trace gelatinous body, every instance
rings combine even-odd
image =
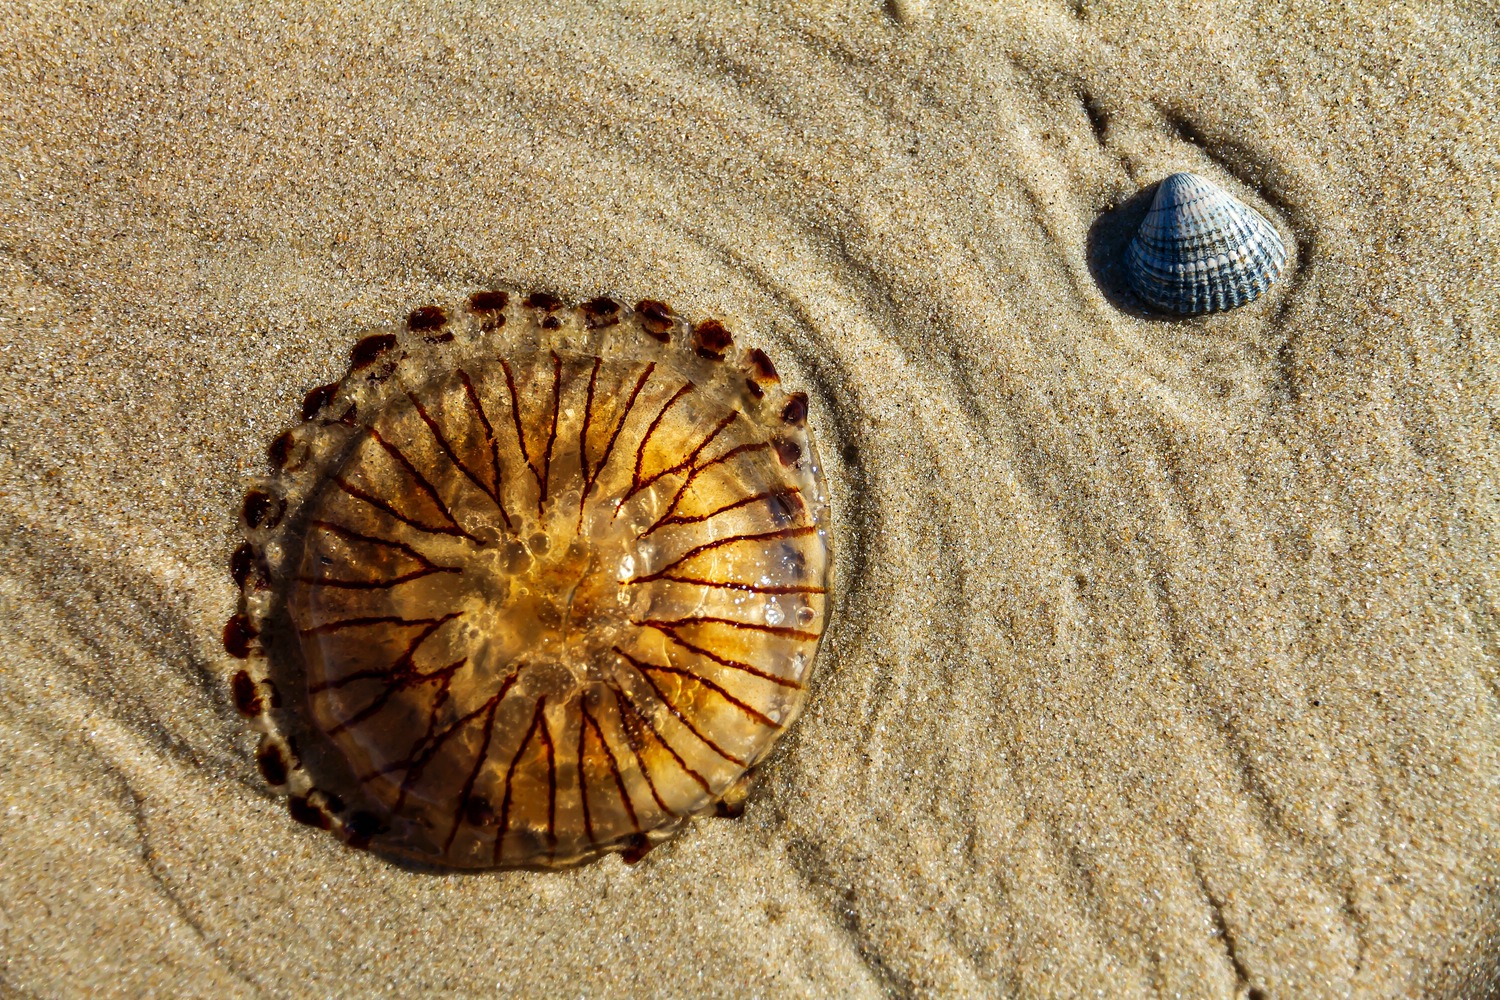
[[[248,660],[233,682],[236,704],[266,732],[258,761],[268,781],[288,789],[293,816],[385,853],[448,867],[561,866],[617,849],[637,856],[701,811],[734,807],[746,774],[800,712],[826,614],[829,567],[827,507],[802,395],[784,393],[769,358],[756,349],[737,356],[730,332],[712,320],[690,329],[661,303],[642,302],[633,310],[604,299],[565,309],[555,298],[487,292],[454,309],[418,309],[404,327],[362,339],[342,382],[308,394],[304,424],[273,441],[269,452],[280,473],[248,495],[242,518],[248,541],[230,563],[245,600],[224,634],[227,650]]]

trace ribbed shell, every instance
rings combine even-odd
[[[1146,303],[1162,311],[1191,315],[1230,310],[1255,299],[1278,278],[1287,256],[1282,240],[1263,216],[1216,185],[1192,173],[1176,173],[1161,182],[1146,218],[1128,247],[1127,274],[1132,288]]]

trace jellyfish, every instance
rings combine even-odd
[[[632,862],[702,813],[733,814],[742,807],[750,774],[802,712],[829,605],[829,507],[803,393],[787,392],[765,351],[738,349],[727,326],[713,319],[690,324],[661,302],[598,298],[572,305],[546,293],[476,292],[460,304],[427,306],[357,342],[345,377],[306,395],[301,422],[269,443],[271,473],[249,490],[239,515],[245,540],[229,560],[241,599],[224,632],[234,703],[262,734],[256,761],[267,783],[284,792],[293,818],[391,858],[442,868],[565,867],[617,851]]]

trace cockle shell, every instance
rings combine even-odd
[[[1190,315],[1229,310],[1254,300],[1278,278],[1286,259],[1285,245],[1269,222],[1258,212],[1208,180],[1191,173],[1176,173],[1161,181],[1148,214],[1127,250],[1127,274],[1131,287],[1148,305],[1166,312]]]
[[[738,349],[728,328],[713,319],[689,325],[661,302],[596,299],[570,306],[550,295],[483,291],[457,304],[426,306],[356,344],[344,378],[307,394],[302,422],[270,443],[271,473],[248,493],[240,517],[245,540],[230,562],[242,598],[223,635],[227,651],[243,663],[230,680],[235,703],[263,734],[257,762],[268,783],[286,793],[292,817],[383,854],[444,868],[561,867],[617,850],[633,860],[702,811],[735,812],[744,798],[746,776],[801,713],[828,606],[828,507],[803,392],[786,392],[769,357],[760,348]]]

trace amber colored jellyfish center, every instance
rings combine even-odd
[[[525,539],[503,543],[474,554],[469,571],[479,605],[471,616],[483,636],[480,669],[499,684],[512,671],[525,667],[524,694],[566,697],[573,690],[608,679],[616,648],[632,629],[632,615],[644,597],[643,588],[628,586],[637,565],[632,534],[620,523],[605,519],[592,530],[559,540],[556,532],[536,532]]]

